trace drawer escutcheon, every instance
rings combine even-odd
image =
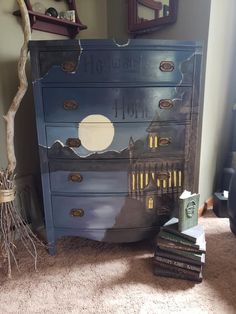
[[[75,217],[79,217],[79,218],[84,216],[84,210],[82,209],[78,209],[74,208],[76,209],[71,209],[70,214],[71,216]]]
[[[175,67],[174,62],[170,61],[161,61],[160,66],[161,67],[159,67],[162,72],[171,72],[173,71]]]
[[[171,139],[169,138],[159,138],[159,146],[167,146],[171,143]]]
[[[169,172],[167,171],[161,171],[157,173],[157,178],[160,180],[168,180],[170,176]]]
[[[78,102],[77,102],[74,100],[66,100],[65,102],[64,100],[63,106],[65,110],[75,110],[77,109],[79,105]]]
[[[71,173],[70,175],[69,173],[68,180],[74,182],[79,182],[79,183],[83,181],[83,176],[79,173]]]
[[[159,101],[159,105],[160,109],[171,109],[174,105],[173,100],[169,99],[162,99]]]
[[[73,61],[68,61],[64,62],[61,66],[62,70],[66,72],[72,73],[76,71],[77,63]]]
[[[81,145],[81,140],[77,138],[68,138],[66,141],[66,145],[69,147],[80,147]]]

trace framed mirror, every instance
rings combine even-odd
[[[165,25],[170,24],[175,22],[177,18],[177,10],[178,0],[128,0],[128,24],[129,32],[134,34],[143,33],[154,31],[159,28]]]

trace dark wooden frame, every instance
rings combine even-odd
[[[50,16],[33,11],[32,6],[30,2],[30,0],[24,0],[29,14],[31,26],[32,29],[58,34],[70,37],[70,38],[74,38],[81,30],[87,29],[87,26],[82,24],[78,16],[78,14],[76,8],[75,0],[66,0],[68,7],[69,10],[75,10],[75,22],[68,21],[66,20],[60,19]],[[17,11],[16,11],[12,13],[15,15],[19,17],[20,13],[21,12]]]
[[[150,32],[155,30],[165,25],[170,24],[176,22],[177,18],[177,14],[178,0],[170,0],[169,11],[169,15],[161,18],[157,17],[153,20],[147,21],[140,23],[137,22],[138,17],[137,14],[137,8],[138,0],[128,0],[128,29],[129,33],[137,34],[139,33]]]

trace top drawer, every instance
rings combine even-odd
[[[149,49],[141,50],[120,48],[112,49],[84,50],[76,57],[70,53],[63,53],[63,60],[56,64],[52,61],[57,59],[58,51],[44,51],[40,52],[40,71],[44,76],[43,83],[63,82],[74,83],[78,82],[123,83],[129,83],[140,84],[142,83],[149,84],[153,83],[166,86],[181,85],[192,85],[194,64],[195,57],[194,50],[185,51],[165,50],[167,51],[160,50],[156,47],[151,46]]]

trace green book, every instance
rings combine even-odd
[[[158,237],[157,240],[157,246],[161,248],[173,249],[178,250],[190,252],[197,254],[201,254],[206,252],[205,247],[205,246],[200,249],[201,248],[196,248],[192,246],[187,245],[177,242],[169,241],[169,240]]]
[[[199,200],[200,194],[191,194],[191,192],[185,190],[181,195],[179,199],[179,217],[178,230],[181,232],[197,225],[198,225],[198,216]]]
[[[178,243],[192,247],[196,249],[200,249],[200,246],[197,244],[195,244],[182,237],[177,235],[164,230],[165,229],[161,229],[161,230],[158,235],[158,237],[177,243]]]
[[[194,261],[197,265],[205,264],[205,253],[198,254],[193,252],[185,251],[178,249],[157,246],[157,249],[161,249],[163,251],[180,256],[182,256],[189,259]]]
[[[197,244],[201,246],[203,242],[204,244],[205,242],[205,232],[203,226],[199,224],[193,227],[188,229],[181,232],[178,229],[178,222],[179,222],[178,218],[174,217],[173,217],[162,226],[161,229],[162,230],[169,233],[176,235],[190,242],[190,243]]]
[[[190,274],[179,272],[174,271],[165,267],[164,266],[159,264],[154,266],[154,275],[159,276],[181,279],[194,281],[198,282],[202,282],[202,272],[201,272],[198,274]]]

